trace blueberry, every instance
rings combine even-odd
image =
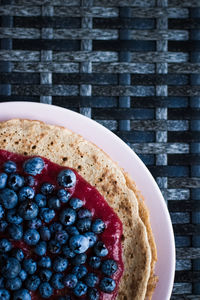
[[[33,276],[28,277],[25,282],[25,284],[26,288],[30,291],[36,291],[39,286],[41,281],[40,282],[40,278],[36,275],[31,275]]]
[[[59,273],[54,273],[51,279],[51,284],[53,288],[58,289],[62,289],[64,288],[63,279],[63,274]]]
[[[105,229],[105,223],[100,219],[96,219],[92,224],[92,231],[97,234],[98,234],[102,233]]]
[[[37,229],[41,227],[42,225],[42,221],[38,218],[34,218],[36,219],[29,220],[27,223],[28,227],[32,229]]]
[[[0,218],[1,220],[4,216],[4,212],[5,213],[4,209],[0,203]]]
[[[79,235],[80,234],[76,227],[77,226],[68,226],[65,228],[68,234],[71,235]]]
[[[29,290],[23,289],[19,289],[21,290],[16,290],[18,291],[14,292],[13,296],[13,300],[31,300],[31,296],[28,291]]]
[[[13,173],[16,172],[17,168],[16,164],[12,161],[8,161],[4,163],[3,166],[5,172],[11,174],[9,173]]]
[[[68,275],[64,276],[63,281],[64,285],[68,288],[71,289],[75,288],[75,287],[78,282],[77,276],[74,274],[66,274]]]
[[[2,253],[9,252],[12,248],[12,244],[7,239],[3,238],[4,239],[0,239],[0,253]]]
[[[51,233],[48,227],[44,226],[41,226],[39,230],[41,239],[45,241],[49,241],[51,237]]]
[[[34,251],[37,255],[41,256],[45,255],[47,249],[47,245],[45,241],[40,241],[36,246],[34,250]]]
[[[101,258],[96,256],[91,256],[89,260],[89,265],[94,269],[98,269],[100,267],[101,263]]]
[[[37,264],[33,259],[29,258],[28,259],[24,259],[23,263],[23,267],[26,272],[31,275],[35,273],[37,269]]]
[[[82,218],[84,219],[80,219],[78,220],[76,225],[79,231],[82,233],[89,231],[91,226],[91,219],[89,218]]]
[[[77,209],[81,208],[83,206],[84,202],[78,198],[71,198],[69,202],[69,204],[72,208],[76,210]]]
[[[92,212],[91,214],[90,210],[83,208],[81,208],[78,212],[78,217],[79,219],[86,218],[92,218]]]
[[[8,258],[3,262],[1,270],[2,274],[4,277],[9,279],[14,278],[18,275],[21,269],[21,266],[19,262],[16,258],[10,257]]]
[[[62,296],[58,297],[58,300],[72,300],[71,296],[69,295],[65,295],[67,296]]]
[[[53,193],[54,189],[55,188],[53,184],[49,183],[43,183],[40,189],[41,193],[44,195],[49,195]]]
[[[66,188],[70,188],[74,186],[75,186],[76,182],[76,177],[75,173],[71,170],[69,169],[65,169],[67,170],[62,170],[58,175],[57,180],[59,185],[64,187]]]
[[[47,199],[46,201],[46,196],[42,194],[36,194],[34,200],[38,206],[39,207],[45,207],[46,205]]]
[[[0,299],[3,300],[9,300],[10,298],[10,294],[8,290],[4,289],[0,289]]]
[[[46,223],[49,223],[55,216],[55,211],[53,209],[45,208],[41,208],[40,211],[40,216],[42,220]]]
[[[31,220],[36,218],[38,214],[38,207],[34,202],[28,201],[23,201],[20,205],[18,211],[19,215],[25,220]]]
[[[0,233],[5,232],[6,228],[7,228],[8,224],[6,221],[2,220],[0,222]]]
[[[19,249],[15,248],[12,250],[12,256],[16,258],[17,260],[21,262],[24,258],[24,254],[22,250],[23,249]]]
[[[59,242],[55,240],[50,240],[48,244],[48,250],[53,254],[57,254],[61,252],[61,246]]]
[[[81,265],[79,266],[75,266],[72,271],[72,273],[76,275],[78,279],[80,279],[84,277],[87,273],[87,268],[85,266]]]
[[[55,272],[62,272],[66,270],[68,265],[68,263],[67,259],[60,257],[56,257],[53,262],[53,268]]]
[[[51,279],[52,273],[49,269],[45,268],[44,269],[40,269],[39,274],[40,278],[43,282],[47,282]]]
[[[86,294],[87,292],[87,287],[83,282],[79,281],[76,286],[73,290],[73,291],[75,295],[75,296],[80,297]]]
[[[112,280],[114,279],[108,277],[104,277],[100,282],[100,285],[99,286],[102,291],[108,293],[112,293],[114,290],[116,286],[115,280]]]
[[[39,290],[41,297],[46,298],[50,298],[53,293],[53,290],[51,286],[48,282],[46,282],[42,283],[39,287]]]
[[[49,208],[55,209],[56,210],[60,209],[61,205],[61,203],[59,199],[60,198],[58,198],[54,196],[55,197],[51,197],[48,201],[48,204]]]
[[[98,241],[97,242],[94,246],[94,252],[97,256],[102,257],[106,256],[108,254],[108,250],[104,244],[102,243],[104,242]]]
[[[6,280],[2,277],[0,277],[0,289],[4,288],[5,284],[4,281]]]
[[[58,222],[55,222],[51,224],[49,228],[51,232],[51,233],[55,233],[61,231],[63,229],[63,225],[62,224]]]
[[[7,209],[11,209],[15,207],[16,206],[18,201],[18,197],[16,193],[12,190],[8,188],[6,188],[1,190],[0,191],[0,201],[3,206]]]
[[[117,271],[118,267],[117,263],[115,263],[117,262],[111,259],[103,261],[101,267],[101,271],[106,275],[111,276]]]
[[[51,261],[50,257],[46,256],[44,256],[44,258],[43,256],[39,262],[38,261],[38,266],[45,268],[50,268],[51,266]]]
[[[62,252],[66,258],[71,258],[75,257],[75,253],[66,245],[62,247]]]
[[[5,188],[7,181],[8,175],[5,173],[0,173],[0,189],[1,189]]]
[[[24,170],[26,173],[31,175],[36,176],[36,175],[41,173],[45,165],[43,159],[39,157],[33,157],[35,158],[31,158],[26,161],[25,162],[23,166]]]
[[[18,191],[24,184],[24,179],[21,175],[17,174],[11,174],[8,179],[8,187],[15,191]]]
[[[25,180],[26,185],[31,186],[29,187],[33,187],[35,184],[35,180],[33,176],[30,175],[26,177]]]
[[[36,245],[38,242],[40,238],[40,235],[36,229],[28,229],[24,234],[24,240],[26,244],[31,245]]]
[[[8,279],[6,282],[6,288],[13,291],[20,289],[22,285],[22,281],[21,281],[20,277],[14,277],[16,278]]]
[[[66,231],[64,230],[60,231],[55,233],[55,240],[57,240],[61,245],[66,244],[66,243],[68,239],[68,235]]]
[[[69,192],[63,189],[59,189],[57,193],[57,196],[62,203],[67,203],[71,195]]]
[[[26,187],[23,187],[19,190],[18,195],[19,201],[30,200],[32,200],[33,199],[35,195],[35,191],[30,187],[28,186],[24,186]]]
[[[8,232],[10,236],[11,239],[16,240],[20,240],[23,236],[23,226],[16,224],[10,224],[8,227]]]
[[[89,288],[88,291],[87,295],[88,295],[89,300],[99,300],[100,296],[98,290],[94,288]]]
[[[82,254],[77,254],[71,261],[72,264],[76,266],[78,266],[85,263],[87,258],[87,255],[84,253],[80,253]]]
[[[78,254],[86,252],[89,247],[89,242],[87,238],[85,236],[81,235],[74,235],[76,236],[72,236],[69,241],[70,248],[76,253]]]
[[[76,213],[73,209],[69,208],[65,208],[67,209],[62,210],[60,214],[60,220],[62,224],[66,226],[74,224],[76,220]]]
[[[93,247],[97,240],[97,236],[92,232],[88,232],[84,233],[84,236],[88,238],[89,242],[89,247]]]
[[[22,269],[19,273],[19,277],[20,277],[22,281],[26,280],[27,276],[27,272],[26,271]]]
[[[7,212],[7,221],[10,223],[17,224],[21,224],[23,220],[22,217],[21,218],[16,209],[17,208],[12,208],[14,209],[9,209]]]
[[[84,282],[85,282],[87,286],[93,288],[91,287],[95,287],[99,280],[96,274],[92,273],[88,273],[84,278]]]

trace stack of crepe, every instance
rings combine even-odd
[[[15,119],[0,123],[0,149],[25,155],[39,155],[45,157],[58,164],[76,169],[84,179],[97,188],[117,214],[122,222],[123,226],[122,246],[123,250],[124,272],[119,287],[117,300],[136,300],[151,299],[153,293],[156,285],[157,279],[154,273],[154,269],[157,258],[156,248],[150,223],[149,212],[141,195],[130,176],[123,171],[109,156],[96,146],[79,135],[65,128],[52,125],[48,125],[42,122],[29,120]]]

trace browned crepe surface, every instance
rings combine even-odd
[[[144,199],[141,193],[137,188],[137,187],[134,182],[127,173],[125,174],[127,186],[134,191],[136,197],[138,201],[139,209],[139,215],[143,222],[146,227],[149,242],[151,250],[151,270],[146,293],[146,298],[149,300],[152,298],[156,285],[158,281],[158,277],[156,276],[154,272],[155,266],[157,259],[157,253],[156,246],[153,234],[151,227],[150,220],[149,212],[144,200]]]
[[[148,212],[142,200],[139,199],[139,194],[137,194],[135,185],[116,163],[115,163],[100,149],[77,134],[72,132],[65,128],[52,125],[48,125],[39,121],[23,120],[15,119],[0,123],[0,148],[6,150],[26,155],[39,155],[47,158],[60,165],[72,167],[92,185],[96,187],[103,196],[118,215],[123,224],[123,234],[122,245],[123,249],[124,273],[120,282],[119,290],[117,300],[144,300],[146,295],[150,297],[155,286],[156,279],[153,274],[154,266],[156,259],[156,250],[149,220]],[[138,198],[136,198],[135,192]]]

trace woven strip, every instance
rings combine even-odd
[[[142,159],[154,176],[164,196],[170,212],[175,234],[177,256],[175,281],[171,300],[200,300],[200,147],[200,16],[200,0],[50,0],[0,0],[0,36],[1,40],[0,63],[0,101],[34,101],[57,105],[71,109],[94,119],[114,132],[126,142]]]

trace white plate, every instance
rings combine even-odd
[[[113,160],[115,161],[129,173],[141,191],[144,197],[150,212],[150,219],[157,247],[158,257],[158,261],[156,267],[156,273],[159,277],[159,281],[152,299],[155,300],[169,300],[173,286],[175,267],[175,250],[174,237],[170,217],[163,197],[154,179],[146,167],[136,154],[120,139],[110,131],[96,122],[82,115],[66,109],[55,106],[45,104],[24,102],[5,102],[0,104],[0,121],[3,121],[14,118],[22,118],[40,120],[50,124],[60,125],[68,128],[75,132],[80,134],[88,140],[94,143],[110,155]]]

